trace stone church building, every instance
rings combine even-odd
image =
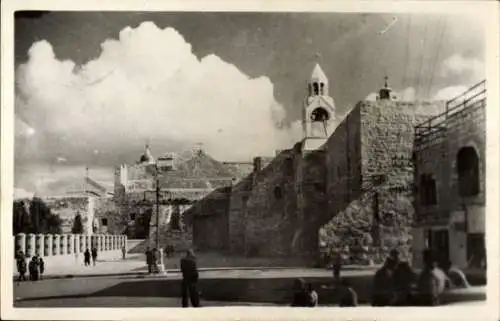
[[[411,201],[413,173],[411,162],[414,140],[414,126],[443,111],[445,103],[418,101],[406,102],[398,99],[386,83],[380,90],[376,101],[359,101],[336,128],[336,105],[330,91],[328,79],[320,66],[316,65],[308,82],[302,108],[303,138],[289,149],[283,150],[272,159],[259,157],[254,158],[252,171],[237,182],[220,188],[200,200],[188,211],[193,227],[193,246],[200,251],[217,251],[229,254],[264,257],[289,257],[290,261],[314,264],[320,256],[320,246],[343,248],[352,256],[361,251],[374,257],[380,257],[393,246],[399,246],[407,256],[410,248],[411,224],[414,210]]]

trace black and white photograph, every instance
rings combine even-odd
[[[415,10],[423,5],[444,7],[444,2],[421,1],[402,11],[404,2],[372,1],[366,9],[353,10],[319,9],[302,2],[302,10],[228,9],[151,10],[119,6],[88,6],[87,10],[35,7],[2,12],[11,22],[12,43],[2,41],[2,81],[7,70],[13,75],[2,91],[2,154],[10,153],[9,163],[2,158],[2,283],[9,283],[10,310],[35,311],[40,308],[112,308],[126,315],[129,308],[170,308],[188,311],[218,307],[283,308],[282,313],[312,315],[322,307],[337,308],[344,315],[361,308],[402,308],[486,308],[490,299],[491,275],[498,274],[498,254],[487,248],[499,236],[488,234],[498,212],[498,134],[491,138],[496,123],[498,96],[497,65],[487,65],[499,59],[491,51],[491,26],[497,27],[498,7],[478,0],[477,10],[465,10],[466,4],[448,3],[450,10]],[[402,320],[412,316],[397,312]]]

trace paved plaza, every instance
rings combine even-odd
[[[168,277],[153,276],[140,277],[128,276],[85,277],[66,279],[52,279],[35,282],[22,282],[14,286],[14,307],[181,307],[180,296],[175,295],[179,282],[180,277],[177,272]],[[248,297],[216,299],[212,296],[204,297],[205,290],[210,290],[207,286],[203,286],[203,280],[210,278],[217,278],[222,293],[226,284],[238,282],[238,278],[245,277],[254,279],[260,277],[267,283],[277,282],[277,278],[296,276],[299,271],[290,268],[290,270],[248,271],[230,271],[224,270],[200,272],[202,282],[200,288],[202,292],[202,306],[287,306],[286,302],[276,302],[261,300],[252,300]],[[468,289],[455,290],[447,294],[447,304],[476,305],[484,303],[485,295],[485,287],[475,287]],[[335,306],[325,294],[320,293],[320,306]],[[347,273],[352,277],[367,275],[368,271],[352,271]],[[367,306],[367,301],[359,303]],[[233,279],[227,279],[229,274]],[[285,291],[287,287],[285,283]]]

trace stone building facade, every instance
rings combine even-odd
[[[249,172],[243,164],[219,162],[208,155],[201,149],[195,150],[186,154],[166,154],[155,160],[147,145],[145,151],[136,165],[120,165],[115,172],[115,196],[114,201],[119,213],[116,220],[123,231],[131,238],[141,238],[146,240],[140,250],[146,246],[156,246],[157,234],[158,229],[160,246],[171,244],[178,250],[186,249],[192,246],[194,222],[192,218],[195,210],[190,208],[197,202],[203,200],[196,208],[200,213],[200,222],[196,226],[202,225],[201,218],[205,212],[210,211],[210,207],[201,210],[201,205],[207,203],[210,198],[220,188],[231,185]],[[173,216],[179,217],[179,226],[173,226]],[[202,243],[208,247],[212,243]],[[157,211],[160,215],[157,221]],[[213,231],[207,228],[207,233]]]
[[[377,255],[395,245],[403,245],[408,256],[413,209],[411,199],[411,186],[413,167],[409,165],[413,149],[414,133],[413,129],[415,125],[443,111],[445,103],[435,102],[404,102],[397,99],[387,84],[380,90],[377,101],[360,101],[335,129],[335,104],[328,91],[328,80],[318,64],[314,69],[308,85],[308,96],[304,99],[303,114],[303,139],[290,149],[283,150],[272,159],[254,158],[254,171],[232,186],[229,197],[227,231],[229,243],[229,253],[265,257],[285,257],[308,264],[314,264],[319,257],[320,244],[331,247],[349,245],[351,254],[356,247],[373,248]],[[359,239],[366,240],[364,244],[357,244]]]
[[[41,197],[50,209],[52,213],[59,216],[62,220],[62,224],[61,228],[63,233],[71,233],[74,222],[77,215],[81,215],[84,234],[104,233],[108,233],[105,223],[109,216],[114,217],[116,213],[112,196],[105,188],[88,176],[88,172],[81,182],[75,182],[74,186],[69,187],[67,192],[63,195],[45,196]]]
[[[485,82],[483,81],[456,98],[447,102],[445,112],[417,126],[416,133],[414,156],[416,166],[415,175],[415,202],[416,214],[413,232],[414,244],[414,259],[417,265],[422,265],[422,251],[426,248],[433,248],[442,260],[449,260],[455,265],[461,268],[472,267],[485,267],[486,262],[485,229],[485,213],[486,143],[485,120],[486,94]]]

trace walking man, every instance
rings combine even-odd
[[[183,275],[182,284],[182,306],[185,308],[189,307],[188,296],[190,299],[191,303],[193,307],[199,307],[199,294],[197,284],[199,275],[198,274],[197,266],[196,261],[193,250],[188,250],[186,253],[186,257],[182,258],[180,263],[181,267],[182,277]]]

